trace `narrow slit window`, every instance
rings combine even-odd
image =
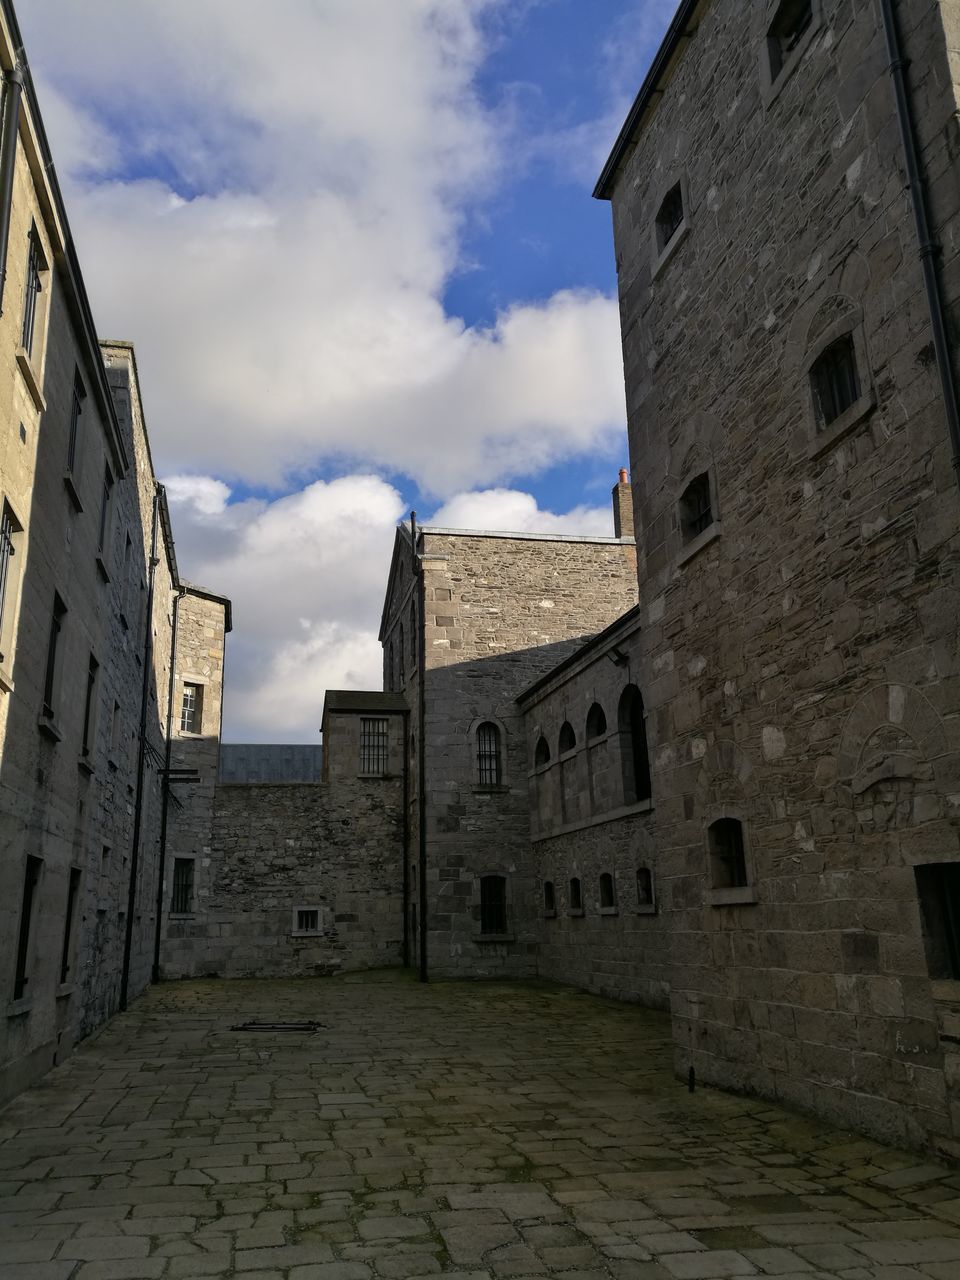
[[[499,729],[495,724],[488,722],[480,725],[477,731],[477,757],[478,783],[482,786],[497,786],[501,784],[502,776],[500,733]]]
[[[58,684],[61,636],[67,609],[59,595],[55,593],[48,643],[47,659],[45,670],[42,712],[45,719],[54,720],[56,695]]]
[[[21,901],[13,998],[20,999],[24,996],[29,979],[30,941],[34,905],[42,868],[42,860],[34,857],[27,857]]]
[[[712,506],[709,474],[705,472],[693,479],[687,486],[680,498],[680,524],[684,542],[690,542],[711,525],[714,519]]]
[[[502,875],[483,876],[480,881],[481,899],[481,933],[490,935],[505,934],[507,930],[506,907],[506,879]]]
[[[581,881],[579,877],[572,877],[569,882],[569,910],[576,912],[582,912],[583,908],[582,892]]]
[[[92,653],[89,659],[86,685],[81,755],[85,758],[92,753],[95,728],[96,697],[99,665]]]
[[[8,503],[4,502],[0,511],[0,662],[4,662],[11,647],[19,577],[18,551],[22,527],[16,519]]]
[[[738,819],[722,818],[710,825],[708,835],[714,888],[740,888],[748,885],[742,824]]]
[[[174,858],[172,895],[170,911],[175,914],[189,914],[193,909],[194,887],[194,860],[185,858]]]
[[[33,356],[39,297],[42,290],[42,276],[47,266],[41,246],[39,234],[35,226],[31,230],[29,238],[23,320],[21,334],[21,345],[29,357]]]
[[[402,622],[398,630],[399,679],[401,687],[405,686],[406,678],[406,655],[404,629]]]
[[[196,683],[184,682],[181,708],[180,729],[182,733],[199,734],[202,730],[203,706],[203,686]]]
[[[614,878],[611,873],[603,873],[600,877],[599,885],[600,891],[600,908],[606,910],[610,910],[616,908],[616,899]]]
[[[550,751],[549,746],[545,737],[541,735],[536,744],[534,755],[534,763],[535,767],[542,767],[549,763],[550,759]]]
[[[573,750],[576,746],[576,736],[571,724],[567,720],[561,727],[559,735],[558,747],[560,754]]]
[[[104,557],[109,534],[111,503],[112,493],[114,481],[109,466],[105,466],[101,496],[98,541],[98,552]]]
[[[68,443],[67,466],[69,472],[74,474],[77,465],[83,402],[86,397],[86,391],[79,370],[75,370],[75,374],[71,406],[71,416]]]
[[[851,335],[846,335],[827,347],[812,366],[810,371],[818,426],[822,430],[829,426],[860,399],[861,390],[853,339]]]
[[[664,250],[674,238],[684,221],[684,211],[683,198],[681,186],[678,181],[670,190],[663,199],[656,219],[657,239],[660,250]]]
[[[637,886],[637,904],[641,907],[647,907],[652,906],[654,902],[652,874],[650,868],[642,867],[637,870],[636,876]]]
[[[544,881],[543,886],[543,903],[545,915],[552,916],[556,915],[556,900],[555,887],[553,881]]]
[[[360,772],[364,774],[383,775],[387,772],[388,750],[388,723],[386,718],[362,718],[360,740]]]
[[[618,724],[621,753],[623,800],[626,805],[636,804],[651,799],[652,786],[643,699],[637,687],[630,684],[624,691],[621,697],[618,710]]]
[[[588,741],[595,740],[606,734],[607,728],[606,718],[603,709],[598,703],[594,703],[589,710],[586,722],[586,734]]]
[[[64,930],[60,972],[60,985],[65,984],[68,980],[72,965],[74,923],[82,873],[78,868],[71,868],[70,873],[64,925]]]
[[[813,22],[812,0],[783,0],[768,31],[768,46],[770,53],[771,80],[775,81],[782,71],[789,58]]]

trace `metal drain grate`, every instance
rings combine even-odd
[[[243,1031],[313,1034],[322,1027],[322,1023],[309,1021],[303,1022],[271,1022],[250,1021],[232,1026],[230,1030]]]

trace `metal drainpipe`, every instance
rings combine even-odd
[[[148,592],[146,606],[146,633],[143,657],[143,676],[137,766],[136,795],[124,949],[120,991],[120,1012],[125,1011],[127,1007],[139,860],[142,822],[147,722],[149,703],[150,682],[152,674],[153,628],[153,610],[156,570],[158,564],[157,551],[159,510],[162,488],[156,484],[153,502],[151,544]]]
[[[890,71],[894,86],[898,120],[904,150],[908,184],[910,189],[937,362],[953,454],[952,462],[957,482],[960,487],[960,412],[937,264],[942,249],[931,233],[925,186],[920,164],[916,130],[898,21],[893,0],[879,0],[890,61]]]
[[[154,955],[151,978],[153,985],[160,981],[161,930],[163,911],[163,901],[170,786],[170,775],[172,752],[173,705],[177,664],[177,647],[179,608],[187,590],[180,586],[174,599],[172,625],[170,667],[168,683],[167,713],[164,774],[162,790],[162,801],[154,947]]]
[[[11,70],[4,73],[3,111],[2,134],[0,138],[0,315],[2,313],[5,288],[8,245],[12,208],[20,108],[24,80],[20,65],[15,65]]]
[[[417,645],[418,653],[418,824],[419,830],[418,877],[419,977],[420,982],[428,982],[427,909],[426,867],[427,863],[426,817],[425,742],[424,738],[425,714],[425,591],[423,563],[417,552],[418,529],[415,512],[411,512],[411,527],[413,566],[417,581],[419,633]]]
[[[403,930],[403,945],[402,956],[404,969],[409,967],[410,960],[409,917],[408,907],[409,893],[409,842],[410,829],[409,816],[410,778],[409,759],[409,710],[402,713],[403,801],[402,841],[403,861],[402,890]]]

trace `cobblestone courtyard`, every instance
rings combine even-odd
[[[560,1274],[568,1280],[693,1280],[753,1275],[854,1280],[956,1280],[960,1275],[960,1174],[762,1104],[699,1088],[692,1097],[671,1075],[666,1018],[554,986],[419,984],[389,973],[358,981],[187,983],[156,988],[0,1116],[0,1280],[111,1280],[239,1276],[249,1280],[399,1280],[442,1273],[473,1280]],[[245,1019],[314,1019],[324,1024],[313,1034],[230,1030]]]

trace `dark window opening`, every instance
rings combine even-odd
[[[83,401],[86,397],[86,393],[80,373],[76,369],[73,390],[68,448],[67,465],[68,469],[71,473],[75,471],[76,467],[81,417],[83,409]]]
[[[13,563],[17,553],[17,544],[16,535],[21,532],[21,527],[15,518],[9,504],[4,502],[0,516],[0,662],[6,657],[8,621],[12,624],[10,609],[14,602],[15,567]]]
[[[193,907],[194,885],[194,859],[175,858],[173,872],[173,885],[170,911],[179,914],[191,913]]]
[[[409,624],[409,635],[410,651],[411,671],[413,672],[416,668],[418,654],[417,639],[417,613],[415,604],[411,604]]]
[[[483,876],[480,881],[481,934],[505,934],[507,930],[506,905],[506,879],[501,875]]]
[[[607,730],[607,724],[605,714],[602,708],[598,703],[594,703],[589,710],[586,723],[586,735],[588,740],[596,739],[604,735]]]
[[[550,751],[549,746],[545,737],[541,735],[536,744],[534,756],[534,763],[535,767],[540,767],[549,763],[550,759]]]
[[[722,818],[710,825],[708,833],[714,888],[734,888],[745,887],[748,883],[742,824],[738,819]]]
[[[391,640],[388,646],[387,662],[386,683],[387,691],[392,691],[394,687],[395,659],[395,650],[393,641]]]
[[[108,531],[111,496],[114,481],[109,466],[105,467],[101,499],[98,540],[98,550],[101,554],[105,553]]]
[[[574,749],[576,745],[576,738],[574,730],[569,722],[565,721],[560,730],[559,737],[559,751],[561,754]]]
[[[822,429],[832,424],[849,408],[859,400],[861,392],[854,345],[852,336],[846,335],[827,347],[811,367],[810,376],[813,389],[818,426]]]
[[[611,909],[616,907],[616,900],[614,879],[611,873],[602,873],[599,880],[600,896],[600,905],[601,909]]]
[[[67,611],[64,603],[59,595],[55,593],[48,644],[48,651],[45,672],[42,713],[46,719],[53,719],[58,670],[58,653],[63,622]]]
[[[543,884],[543,902],[545,915],[556,915],[556,900],[555,887],[553,881],[545,881]]]
[[[296,915],[298,932],[319,932],[320,920],[320,916],[319,909],[298,909]]]
[[[203,686],[198,684],[185,682],[183,688],[180,728],[181,732],[186,733],[199,734],[202,729],[203,699]]]
[[[34,344],[38,299],[42,289],[42,273],[46,268],[38,233],[35,226],[30,230],[23,321],[21,335],[21,344],[28,356],[32,357]]]
[[[500,737],[500,731],[495,724],[488,722],[480,725],[477,731],[477,755],[478,781],[480,785],[500,785],[502,776]]]
[[[364,774],[384,775],[387,771],[388,749],[388,723],[386,718],[362,718],[360,740],[360,772]]]
[[[914,871],[920,905],[924,945],[929,975],[934,979],[960,980],[960,863],[940,863],[914,867]]]
[[[635,804],[651,798],[652,790],[643,701],[638,689],[632,685],[627,687],[621,697],[618,712],[618,726],[620,735],[623,791],[625,804]]]
[[[768,31],[768,46],[770,51],[771,71],[771,79],[776,81],[790,55],[800,42],[813,21],[812,0],[783,0]]]
[[[28,981],[28,971],[30,937],[34,902],[42,868],[42,861],[34,857],[27,857],[22,893],[13,997],[16,1000],[23,997]]]
[[[688,484],[681,497],[679,507],[681,531],[685,543],[690,542],[712,524],[714,519],[712,508],[709,474],[705,472],[695,478]]]
[[[89,660],[86,687],[82,739],[82,755],[86,757],[91,754],[94,723],[95,699],[99,666],[94,656],[91,654]]]
[[[680,182],[672,187],[663,200],[656,218],[657,238],[658,245],[661,251],[670,243],[683,223],[684,217],[683,197]]]
[[[70,872],[65,918],[60,973],[60,985],[65,984],[68,979],[71,967],[74,917],[82,873],[78,868],[72,868]]]
[[[583,906],[581,882],[580,877],[572,877],[569,882],[569,909],[572,911],[583,911]]]
[[[652,906],[654,901],[652,874],[649,868],[638,868],[636,875],[637,883],[637,898],[638,906]]]
[[[402,623],[399,625],[398,636],[399,670],[399,680],[402,688],[406,680],[406,656],[404,630]]]

